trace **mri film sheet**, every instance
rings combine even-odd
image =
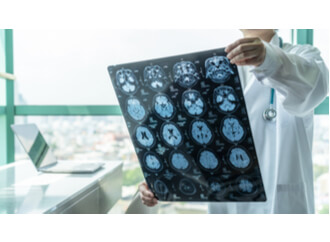
[[[149,187],[158,199],[164,201],[266,201],[266,197],[257,158],[244,99],[236,66],[231,64],[227,58],[223,48],[207,51],[113,66],[109,66],[108,70],[127,126],[146,181]]]

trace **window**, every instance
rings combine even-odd
[[[241,33],[237,30],[92,30],[51,30],[14,30],[14,55],[15,73],[17,77],[16,88],[16,104],[43,105],[103,105],[118,104],[116,97],[110,83],[110,79],[107,72],[108,65],[166,56],[222,47],[241,37]]]
[[[108,65],[179,54],[222,47],[243,36],[238,30],[98,30],[94,31],[76,30],[72,31],[60,30],[52,31],[14,30],[14,49],[15,73],[18,79],[15,83],[15,103],[19,105],[118,105],[116,97],[113,91],[107,71]],[[124,176],[122,198],[115,211],[123,212],[129,203],[143,177],[138,161],[122,116],[16,116],[15,123],[22,123],[32,122],[37,124],[56,155],[59,159],[110,160],[120,159],[124,161]],[[329,162],[328,137],[328,116],[316,115],[314,129],[314,148],[313,153],[314,165],[315,205],[317,213],[325,213],[329,212],[328,201]],[[159,213],[206,213],[207,209],[206,203],[162,203]],[[314,30],[314,45],[320,49],[323,57],[329,67],[329,31],[323,30]],[[278,34],[282,37],[284,42],[291,42],[293,32],[289,29],[279,29]],[[21,147],[16,140],[16,159],[27,158]]]

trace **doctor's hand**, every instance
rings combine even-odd
[[[266,50],[264,45],[260,38],[256,37],[251,37],[247,38],[244,38],[240,39],[229,45],[225,48],[225,52],[227,53],[227,57],[230,61],[232,64],[241,65],[252,65],[257,66],[261,65],[264,61],[266,54]]]
[[[151,207],[156,205],[158,202],[153,193],[149,188],[146,182],[143,182],[139,185],[139,189],[140,197],[142,201],[142,203],[146,205]]]

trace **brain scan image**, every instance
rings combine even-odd
[[[212,176],[211,180],[210,178],[208,182],[212,193],[222,193],[223,191],[223,186],[221,182],[218,178],[213,178]]]
[[[202,150],[199,154],[199,159],[198,159],[200,164],[201,164],[204,169],[209,170],[215,170],[219,166],[219,162],[218,159],[212,151],[208,150]]]
[[[151,89],[155,91],[162,91],[166,86],[166,75],[163,69],[158,65],[153,65],[155,66],[149,66],[145,67],[144,72],[144,80]]]
[[[179,190],[184,194],[190,196],[195,194],[196,192],[196,188],[193,182],[189,180],[184,178],[185,179],[180,180],[179,185]]]
[[[192,122],[191,129],[191,134],[193,138],[198,144],[202,145],[206,145],[210,143],[212,141],[213,135],[209,127],[205,121],[200,120],[196,120]]]
[[[145,126],[138,126],[136,130],[136,138],[139,144],[144,147],[147,148],[149,148],[153,146],[155,142],[155,138],[153,133]]]
[[[230,142],[235,143],[241,141],[241,140],[245,134],[245,132],[242,126],[237,118],[233,117],[228,117],[224,119],[222,124],[221,131],[227,140],[228,139]]]
[[[247,152],[243,148],[239,147],[233,147],[229,152],[229,161],[232,166],[236,168],[243,169],[247,168],[250,165],[251,161],[251,160]]]
[[[244,194],[251,194],[255,192],[256,190],[256,189],[253,183],[249,178],[245,177],[241,178],[239,178],[238,181],[238,191]]]
[[[157,194],[164,195],[168,193],[169,191],[167,186],[164,182],[160,180],[156,180],[154,183],[154,189]]]
[[[164,94],[159,94],[154,97],[153,106],[155,111],[161,118],[165,119],[169,119],[173,117],[175,113],[175,108],[171,100]]]
[[[167,144],[173,147],[176,147],[180,145],[183,140],[183,138],[181,132],[178,128],[174,123],[170,122],[171,123],[164,123],[161,129],[161,133],[162,137]]]
[[[227,81],[234,73],[231,66],[229,59],[224,56],[213,56],[215,57],[208,58],[205,62],[206,74],[206,78],[210,78],[213,82],[218,83],[223,83]]]
[[[118,88],[120,88],[121,91],[127,94],[134,94],[137,90],[138,86],[138,82],[136,77],[132,71],[133,70],[127,69],[121,69],[116,72],[116,84]]]
[[[223,47],[210,50],[152,59],[112,65],[107,67],[119,104],[125,122],[130,136],[138,163],[148,186],[159,201],[176,202],[235,202],[239,201],[250,202],[264,201],[267,199],[260,171],[261,171],[249,119],[241,80],[238,71],[238,67],[227,58]]]
[[[188,160],[187,155],[180,151],[173,151],[170,157],[170,163],[173,168],[179,171],[187,171],[189,169],[190,165],[189,161]]]
[[[127,100],[127,111],[131,118],[132,118],[137,121],[139,121],[143,120],[146,114],[145,108],[143,107],[138,99],[134,98],[130,98],[128,99]]]
[[[173,66],[173,68],[174,82],[185,88],[187,88],[191,87],[196,84],[199,79],[200,78],[196,67],[192,62],[188,61],[182,61],[177,63]]]
[[[151,152],[149,152],[145,154],[144,158],[144,162],[148,170],[149,170],[153,172],[157,172],[161,170],[162,168],[162,164],[158,157],[153,153]]]
[[[221,112],[230,113],[236,110],[237,107],[239,102],[238,99],[238,98],[233,88],[229,86],[220,86],[215,89],[213,93],[213,99],[214,103],[219,111]]]
[[[183,106],[185,110],[189,115],[194,116],[201,116],[206,110],[206,104],[201,95],[198,91],[194,90],[187,90],[189,91],[185,91],[182,96],[182,100]]]

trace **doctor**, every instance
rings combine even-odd
[[[321,57],[318,49],[309,45],[301,45],[281,44],[281,40],[274,29],[241,29],[244,37],[227,46],[225,50],[232,64],[237,65],[244,91],[244,94],[262,176],[267,196],[267,202],[247,202],[209,203],[209,213],[314,213],[313,169],[312,162],[313,118],[314,109],[324,100],[328,93],[329,76],[327,67]],[[158,203],[153,194],[148,188],[145,182],[139,185],[141,200],[146,206],[153,206]]]

